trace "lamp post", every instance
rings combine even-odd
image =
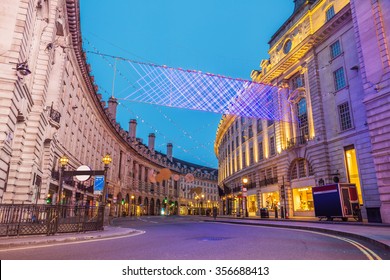
[[[107,181],[108,165],[112,162],[112,158],[111,158],[110,154],[106,154],[102,159],[102,161],[104,164],[104,180],[103,193],[103,197],[102,202],[104,206],[106,203],[107,191],[108,185]]]
[[[204,207],[204,194],[202,194],[201,197],[201,215],[204,215],[202,214]]]
[[[133,194],[131,197],[132,204],[131,211],[131,216],[134,216],[134,210],[135,204],[134,206],[135,200],[134,201],[135,197]]]
[[[59,171],[59,186],[58,191],[57,202],[58,206],[60,204],[62,199],[61,200],[63,186],[62,184],[63,178],[63,174],[65,170],[65,166],[68,164],[69,160],[67,157],[68,156],[63,155],[59,160],[61,167]]]
[[[246,202],[247,195],[247,191],[246,186],[248,182],[248,178],[244,177],[242,181],[243,183],[242,193],[243,201],[243,218],[248,217],[247,208],[247,200]]]

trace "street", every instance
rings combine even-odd
[[[142,217],[129,217],[115,219],[112,225],[131,228],[143,231],[141,234],[96,240],[61,243],[52,243],[41,245],[28,246],[0,250],[0,259],[6,260],[133,260],[244,260],[354,260],[377,259],[390,259],[388,252],[371,244],[348,238],[329,235],[329,234],[292,229],[273,228],[260,226],[238,225],[209,222],[204,222],[201,218],[192,216],[185,217],[177,216],[146,216]]]

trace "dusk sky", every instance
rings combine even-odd
[[[194,1],[180,0],[116,0],[108,2],[103,0],[81,0],[81,25],[84,50],[98,52],[137,61],[218,74],[234,78],[250,79],[250,74],[253,69],[258,69],[262,59],[268,59],[268,42],[271,37],[293,12],[294,0],[198,0]],[[87,58],[92,67],[92,73],[105,101],[113,94],[119,100],[117,120],[126,131],[130,119],[137,119],[137,137],[142,138],[144,143],[148,144],[148,135],[152,132],[156,134],[156,150],[166,154],[166,143],[173,143],[173,156],[180,159],[202,165],[217,168],[218,164],[214,151],[214,143],[216,132],[221,115],[207,112],[172,108],[121,100],[131,92],[131,76],[129,67],[120,62],[116,66],[115,84],[114,82],[114,60],[87,52]]]

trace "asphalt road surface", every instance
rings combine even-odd
[[[347,260],[390,259],[388,252],[371,244],[358,240],[326,234],[292,229],[204,222],[198,217],[132,217],[120,218],[113,221],[114,226],[126,227],[141,230],[142,234],[111,238],[107,239],[48,244],[0,250],[0,259],[5,260]]]

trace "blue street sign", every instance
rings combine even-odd
[[[101,194],[103,192],[104,184],[104,176],[95,176],[94,187],[94,194]]]

